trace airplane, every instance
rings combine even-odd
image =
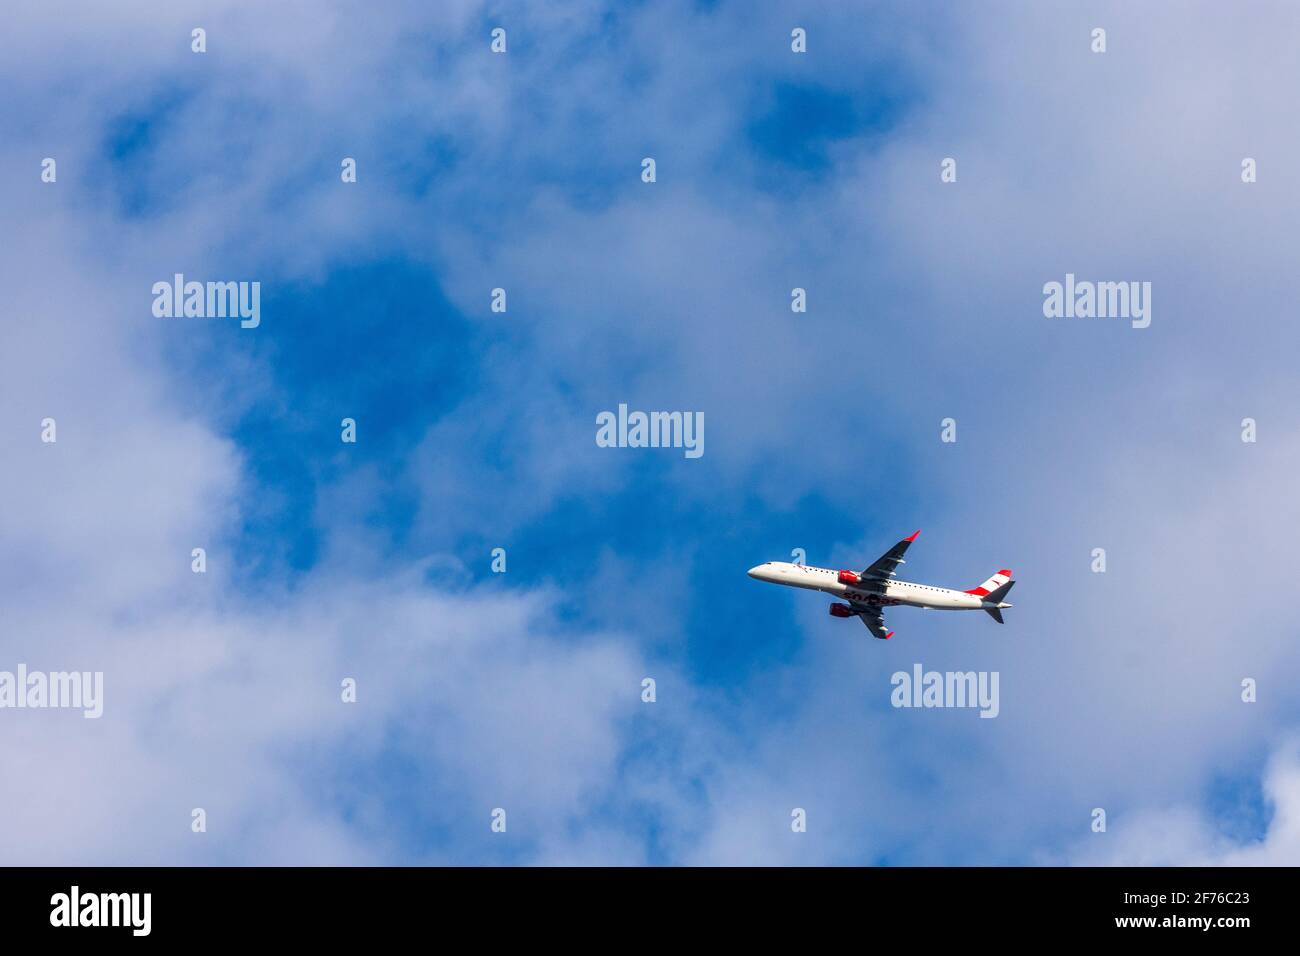
[[[783,562],[767,562],[749,569],[748,575],[760,581],[826,592],[844,599],[847,603],[830,604],[830,614],[838,618],[859,617],[875,637],[882,640],[891,638],[895,632],[886,628],[883,619],[883,608],[900,605],[942,610],[985,610],[997,623],[1003,623],[1002,609],[1014,607],[1003,600],[1014,584],[1011,569],[1000,570],[978,587],[963,591],[894,580],[897,566],[904,563],[903,556],[919,534],[920,530],[899,542],[862,572],[840,571]]]

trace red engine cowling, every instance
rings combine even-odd
[[[829,611],[831,616],[842,618],[847,618],[853,616],[853,611],[849,605],[835,603],[830,605]]]
[[[860,577],[857,573],[847,570],[841,570],[838,575],[838,579],[839,583],[847,585],[855,585],[859,583]]]

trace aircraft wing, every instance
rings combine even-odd
[[[888,639],[895,633],[888,629],[884,624],[882,611],[878,608],[871,608],[858,605],[854,605],[854,609],[864,624],[877,639]]]
[[[863,571],[861,577],[866,578],[874,578],[886,580],[893,576],[899,564],[904,563],[903,557],[910,545],[919,534],[918,530],[911,536],[900,541]]]

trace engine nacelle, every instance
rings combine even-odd
[[[838,582],[845,585],[857,585],[860,581],[860,577],[857,573],[847,570],[841,570],[838,575]]]
[[[830,605],[829,612],[831,616],[842,618],[847,618],[853,616],[852,608],[845,604],[835,603]]]

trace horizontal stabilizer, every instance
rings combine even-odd
[[[985,609],[999,624],[1004,623],[1000,608],[995,607],[985,608]]]
[[[989,593],[984,599],[986,602],[996,604],[1001,603],[1007,594],[1014,585],[1016,581],[1012,580],[1007,582]]]

